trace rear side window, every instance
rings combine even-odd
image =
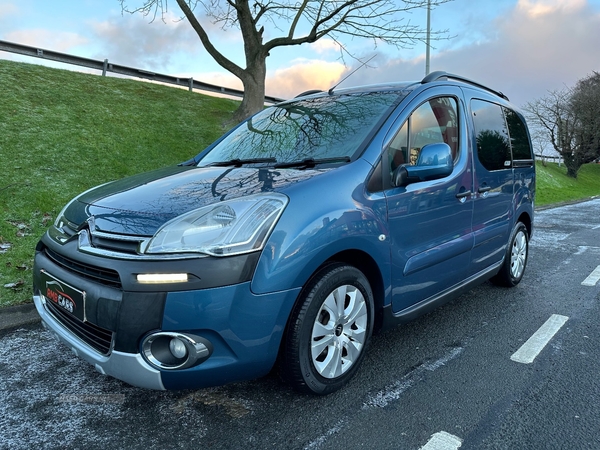
[[[525,167],[533,164],[532,151],[526,125],[521,116],[511,109],[492,103],[480,100],[472,100],[471,105],[476,134],[478,160],[489,171],[499,170],[514,167]]]
[[[515,112],[507,108],[503,108],[505,114],[510,136],[513,160],[518,161],[532,161],[533,157],[526,125],[521,117]]]
[[[511,167],[511,159],[510,140],[507,125],[504,116],[503,109],[500,105],[480,100],[472,100],[471,106],[476,135],[477,149],[478,158],[481,163],[488,171],[492,171],[506,169]]]

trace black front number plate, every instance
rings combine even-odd
[[[41,277],[43,293],[47,300],[52,302],[60,308],[70,314],[76,317],[82,321],[85,321],[85,292],[77,289],[51,275],[47,271],[41,270]]]

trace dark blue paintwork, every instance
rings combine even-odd
[[[169,331],[193,331],[210,340],[214,348],[214,355],[204,363],[188,370],[175,372],[164,371],[162,378],[167,389],[177,389],[194,388],[200,385],[211,386],[266,375],[275,362],[279,348],[279,344],[286,322],[300,289],[295,289],[264,295],[256,295],[251,292],[249,282],[232,286],[193,292],[170,293],[166,300],[162,329]]]

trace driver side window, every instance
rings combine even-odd
[[[457,102],[453,97],[437,97],[422,104],[416,109],[402,126],[388,147],[387,151],[390,173],[403,164],[415,165],[421,150],[426,144],[445,143],[449,145],[455,162],[458,152],[458,125]]]

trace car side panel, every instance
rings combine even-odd
[[[394,312],[399,312],[439,293],[458,283],[465,278],[469,266],[473,238],[471,225],[473,205],[469,194],[472,190],[472,163],[468,140],[464,138],[466,134],[465,106],[461,92],[458,88],[428,89],[421,95],[415,98],[398,118],[397,130],[413,111],[426,100],[440,96],[452,96],[457,100],[459,119],[459,156],[451,176],[439,180],[419,182],[386,191],[391,242],[392,278],[392,306]]]
[[[535,171],[534,167],[520,168],[513,168],[510,160],[506,161],[507,168],[498,170],[488,170],[480,160],[477,148],[477,137],[475,131],[474,118],[475,110],[470,110],[469,121],[474,157],[474,197],[473,230],[475,239],[470,270],[470,274],[478,273],[502,261],[506,252],[506,248],[511,231],[518,217],[519,204],[524,201],[530,205],[525,209],[530,217],[533,217],[532,188],[534,189]],[[463,88],[467,102],[470,108],[473,100],[481,101],[500,106],[512,108],[508,103],[499,98],[468,88]]]
[[[476,273],[501,260],[504,255],[510,231],[514,222],[513,198],[514,192],[514,179],[513,170],[509,169],[495,172],[489,172],[476,163],[475,176],[475,188],[473,226],[475,240],[472,257],[471,273]],[[492,189],[485,192],[477,192],[484,186]]]

